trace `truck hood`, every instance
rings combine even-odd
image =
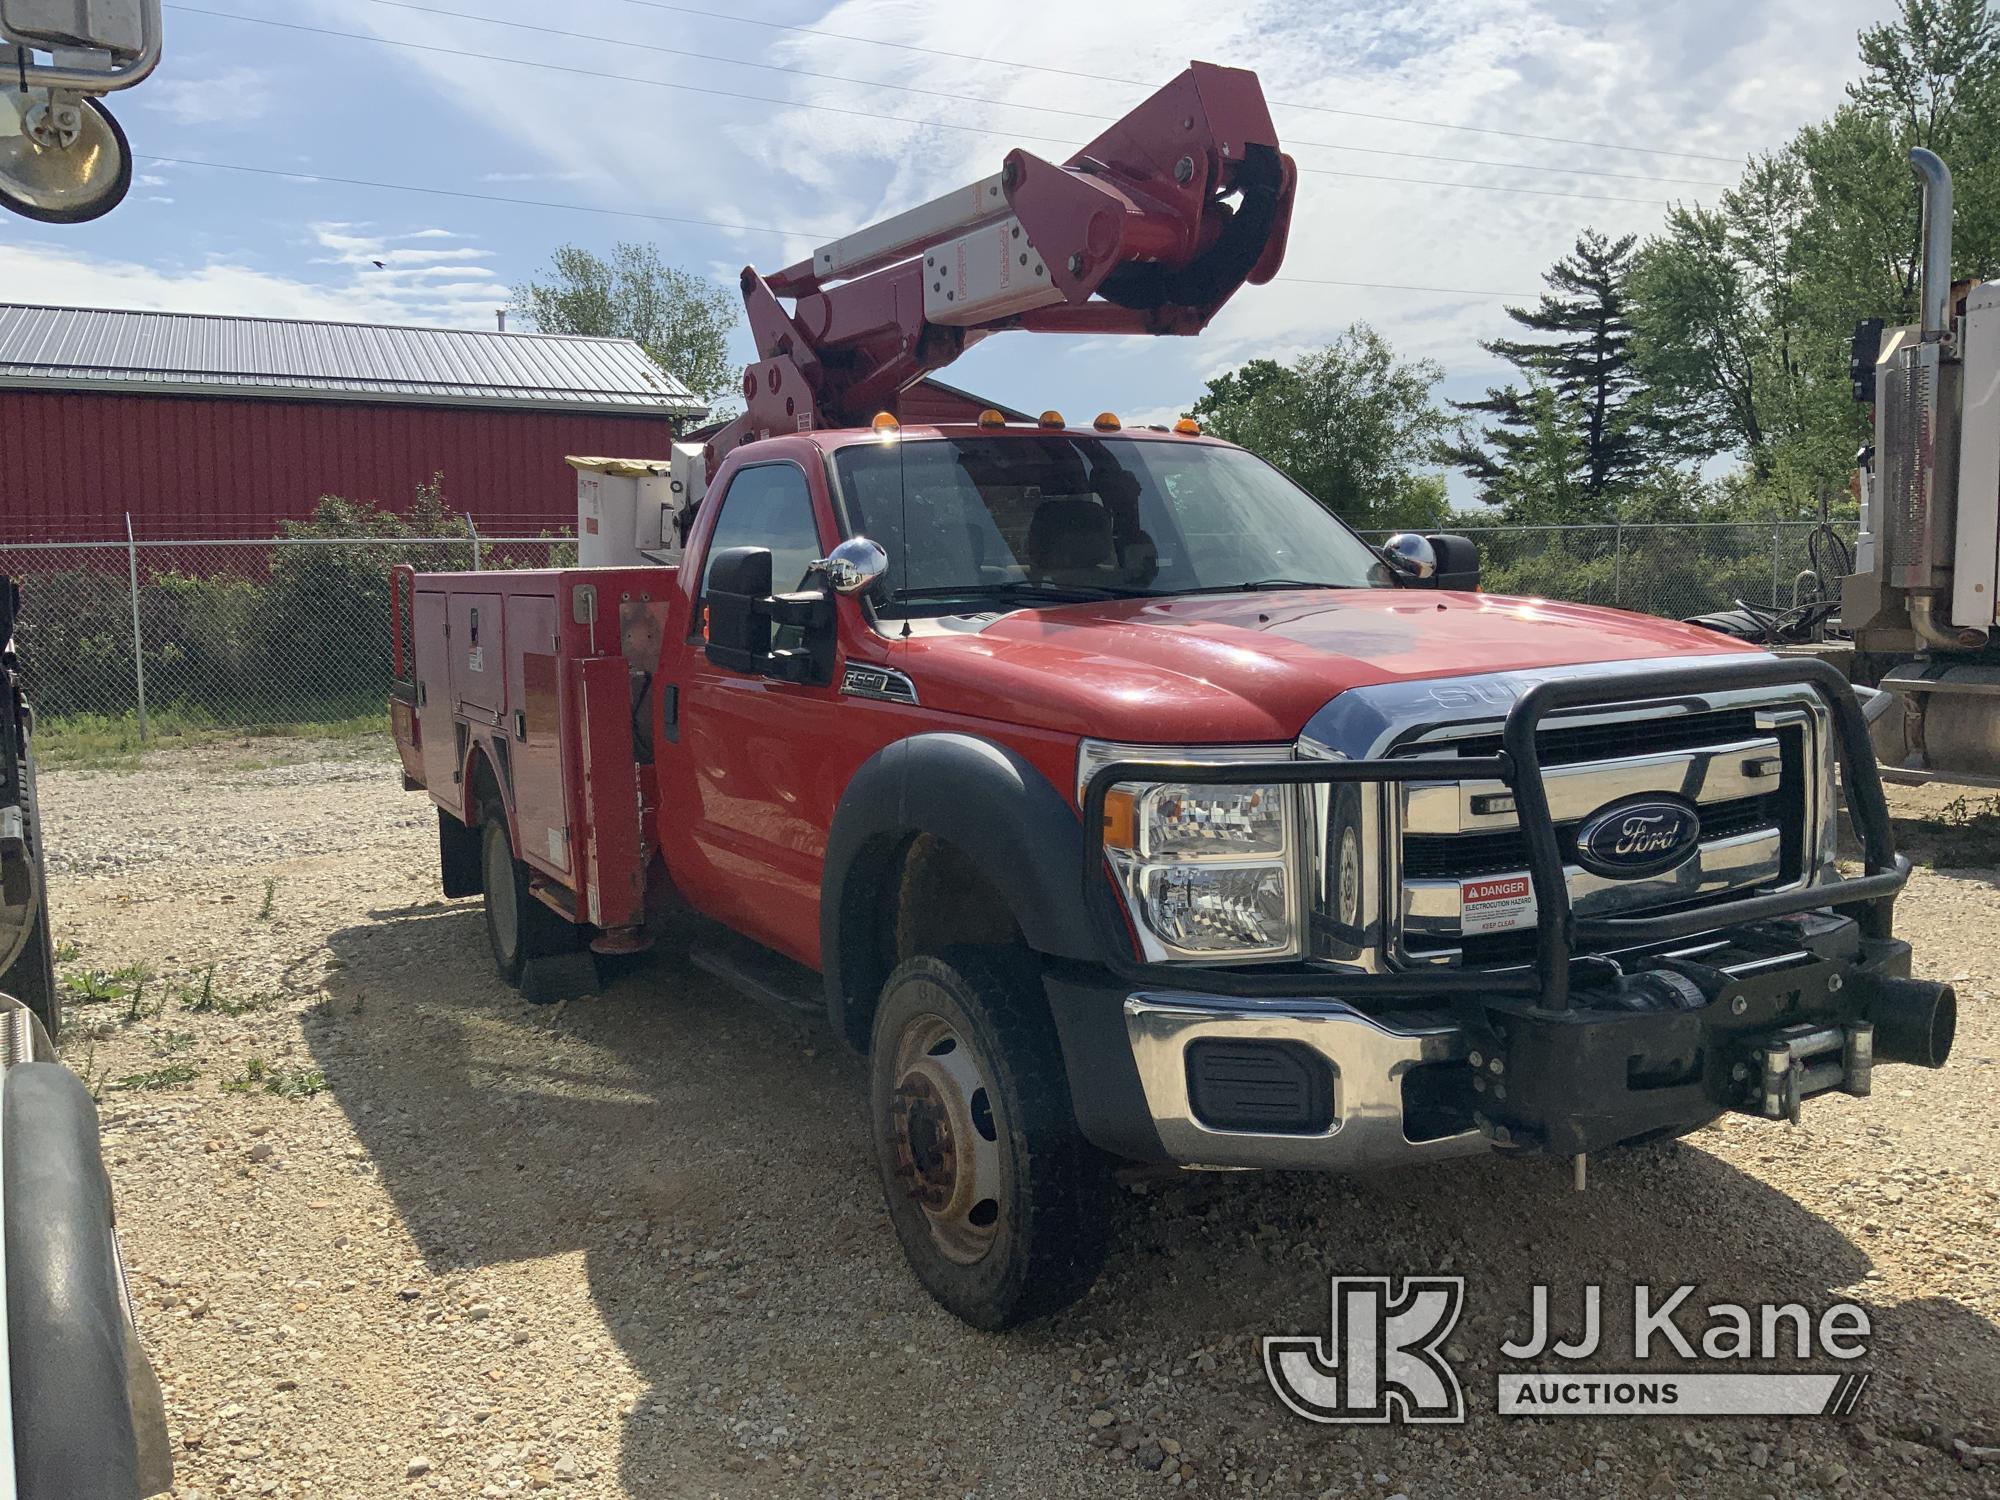
[[[1137,743],[1240,743],[1290,741],[1330,698],[1351,688],[1388,682],[1640,659],[1726,654],[1753,649],[1708,630],[1618,610],[1488,594],[1407,589],[1282,591],[1082,604],[1012,612],[972,628],[929,631],[898,642],[891,659],[911,673],[926,706],[1024,726]]]

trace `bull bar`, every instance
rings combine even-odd
[[[1413,757],[1342,761],[1194,763],[1123,759],[1092,773],[1081,797],[1084,841],[1083,898],[1101,937],[1106,967],[1134,987],[1179,989],[1233,997],[1320,997],[1361,1002],[1510,996],[1533,997],[1542,1011],[1569,1009],[1571,958],[1582,943],[1637,947],[1828,907],[1854,917],[1867,938],[1889,938],[1894,899],[1908,881],[1910,862],[1896,852],[1882,785],[1863,713],[1845,678],[1827,662],[1757,655],[1604,680],[1585,678],[1548,680],[1525,692],[1504,717],[1499,755],[1453,760],[1446,776],[1435,758]],[[1398,783],[1447,779],[1501,780],[1515,796],[1536,907],[1537,952],[1533,968],[1466,968],[1376,973],[1294,961],[1275,971],[1152,962],[1134,957],[1131,935],[1106,870],[1104,802],[1120,783],[1164,780],[1212,785]],[[1577,919],[1571,908],[1563,858],[1542,775],[1536,736],[1545,718],[1559,711],[1673,702],[1711,693],[1800,686],[1816,692],[1829,709],[1849,818],[1863,854],[1863,874],[1651,916]]]

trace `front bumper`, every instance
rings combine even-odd
[[[1859,922],[1828,913],[1812,913],[1713,935],[1701,944],[1580,973],[1572,1004],[1554,1010],[1533,1002],[1366,1011],[1342,998],[1230,996],[1057,982],[1050,989],[1071,1058],[1072,1090],[1085,1134],[1120,1154],[1201,1167],[1353,1171],[1467,1155],[1490,1149],[1572,1156],[1693,1129],[1728,1111],[1795,1120],[1805,1100],[1827,1092],[1867,1095],[1875,1061],[1944,1062],[1956,1007],[1949,987],[1911,982],[1907,944],[1864,937]],[[1116,1006],[1125,1056],[1107,1067],[1104,1044],[1087,1064],[1084,1015]]]

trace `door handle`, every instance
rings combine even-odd
[[[526,715],[524,709],[515,709],[513,713],[514,736],[518,741],[526,742],[528,736]]]

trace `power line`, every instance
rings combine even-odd
[[[434,186],[410,184],[219,161],[140,154],[134,160],[156,165],[210,169],[280,179],[372,189],[514,206],[631,218],[645,221],[771,235],[808,241],[824,241],[835,236],[832,231],[809,231],[671,215],[554,200],[535,199]],[[1278,276],[1276,282],[1376,290],[1421,292],[1502,300],[1525,300],[1538,294],[1342,280],[1312,277]]]
[[[182,4],[169,4],[166,8],[185,13],[434,54],[506,64],[606,81],[621,81],[670,90],[871,120],[921,129],[937,129],[1074,148],[1081,142],[946,121],[916,119],[840,106],[780,98],[508,56],[434,44],[387,38]],[[1419,186],[1666,207],[1670,200],[1373,174],[1318,167],[1300,167],[1301,174]]]
[[[618,0],[639,7],[917,53],[1018,71],[1029,71],[1147,90],[1153,86],[1140,80],[1001,59],[739,15],[730,15],[660,0]],[[1304,102],[1272,100],[1281,107],[1425,128],[1494,135],[1553,144],[1739,164],[1740,157],[1578,139],[1490,127],[1472,126],[1351,110]]]
[[[364,0],[371,4],[415,13],[475,22],[543,35],[652,52],[691,60],[759,70],[877,90],[887,90],[962,104],[970,102],[990,107],[1038,112],[1106,123],[1115,122],[1120,116],[952,92],[695,51],[634,38],[618,37],[505,19],[417,3],[412,0]],[[1289,138],[1283,144],[1288,148],[1309,148],[1554,175],[1594,177],[1641,182],[1722,188],[1733,186],[1720,181],[1464,157]]]

